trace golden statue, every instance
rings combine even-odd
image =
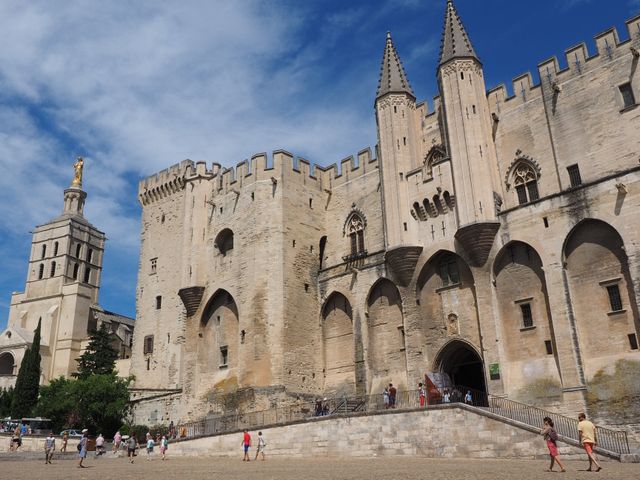
[[[83,158],[79,156],[74,164],[74,177],[71,184],[72,187],[81,187],[82,185],[83,168],[84,162]]]

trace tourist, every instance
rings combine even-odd
[[[443,403],[450,403],[451,399],[450,398],[450,394],[448,390],[449,389],[445,389],[443,397]]]
[[[328,416],[330,412],[329,411],[329,406],[328,399],[325,397],[323,401],[322,414],[324,416]]]
[[[387,387],[385,387],[382,393],[383,401],[385,409],[388,409],[390,400],[389,397],[389,391]]]
[[[118,430],[114,436],[113,451],[113,452],[117,454],[119,452],[121,445],[122,440],[122,436],[120,432]]]
[[[50,432],[48,436],[45,439],[45,464],[51,464],[51,462],[55,448],[55,438],[53,432]]]
[[[168,438],[167,440],[166,436],[162,436],[161,440],[160,441],[160,451],[162,455],[162,460],[165,460],[166,452],[168,448]]]
[[[10,450],[13,452],[18,450],[18,449],[21,445],[22,441],[21,439],[22,435],[20,426],[16,426],[11,441],[11,445]]]
[[[421,382],[419,385],[418,393],[419,397],[420,407],[425,407],[426,399],[426,393],[427,395],[426,389]]]
[[[82,433],[82,437],[77,447],[79,452],[78,455],[79,460],[78,465],[79,468],[87,468],[82,464],[87,455],[88,430],[83,428]]]
[[[135,436],[136,435],[132,433],[130,437],[127,441],[127,449],[128,457],[130,461],[130,463],[134,463],[135,452],[137,447],[137,441]]]
[[[61,452],[66,452],[68,441],[69,436],[68,435],[68,431],[64,431],[63,434],[62,439],[62,443]]]
[[[391,382],[389,385],[389,408],[395,408],[396,404],[396,400],[397,390],[393,385]]]
[[[579,422],[578,426],[579,438],[587,454],[589,461],[589,467],[587,471],[593,471],[593,467],[595,464],[596,470],[594,471],[598,472],[602,469],[597,460],[593,452],[593,448],[597,445],[597,441],[596,428],[594,424],[586,419],[586,415],[584,413],[580,413],[578,417]]]
[[[550,417],[544,417],[544,426],[539,433],[544,436],[543,437],[548,447],[551,459],[549,468],[546,470],[550,472],[553,471],[554,465],[556,462],[561,469],[561,473],[566,471],[559,457],[557,446],[558,435],[554,428],[554,424]]]
[[[147,460],[151,461],[151,455],[153,452],[153,448],[154,450],[155,443],[151,435],[148,432],[147,437],[146,449],[147,455]]]
[[[97,457],[104,454],[105,453],[104,444],[105,440],[101,433],[100,433],[96,439],[95,444],[96,449],[95,452],[95,456]]]
[[[171,420],[169,425],[168,428],[168,432],[169,438],[175,439],[176,438],[174,422]]]
[[[243,446],[244,450],[244,454],[243,461],[250,461],[249,454],[249,449],[251,445],[251,437],[247,430],[245,429],[243,433],[243,439],[241,445]]]
[[[465,404],[472,405],[473,403],[472,395],[470,390],[468,390],[464,398],[464,400]]]
[[[258,434],[258,442],[256,451],[255,460],[257,460],[259,454],[261,454],[262,458],[261,459],[263,462],[265,459],[265,455],[264,451],[265,449],[266,443],[261,431],[259,431]]]
[[[315,416],[322,416],[323,414],[323,405],[322,400],[318,398],[315,403]]]

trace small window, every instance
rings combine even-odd
[[[220,347],[220,366],[221,368],[229,366],[228,365],[228,348],[227,346],[224,346]]]
[[[546,352],[548,355],[552,355],[553,353],[552,343],[551,340],[545,340],[545,346]]]
[[[524,303],[520,305],[522,317],[522,322],[523,328],[530,328],[534,326],[533,321],[532,312],[530,303]]]
[[[543,217],[543,223],[545,228],[549,228],[549,224],[548,217]]]
[[[50,275],[50,277],[53,277],[55,275],[56,267],[56,263],[54,260],[51,264]]]
[[[44,275],[44,268],[45,268],[44,264],[40,264],[39,267],[38,275],[38,279],[42,279]]]
[[[93,251],[92,249],[88,249],[86,259],[86,261],[90,263],[92,260],[93,255]]]
[[[80,258],[81,248],[81,244],[77,244],[76,249],[75,255],[78,259]]]
[[[638,344],[637,337],[635,333],[632,333],[628,335],[628,336],[630,347],[633,350],[638,350]]]
[[[567,166],[567,170],[569,174],[570,179],[571,187],[576,187],[582,184],[582,182],[580,173],[579,168],[577,164],[575,164],[568,167]]]
[[[456,258],[451,255],[449,255],[440,261],[439,268],[439,274],[443,287],[454,285],[460,284],[460,279],[458,266]]]
[[[231,229],[226,228],[221,231],[217,236],[214,243],[217,248],[222,255],[225,256],[232,250],[234,249],[234,235]]]
[[[59,244],[56,240],[56,242],[54,242],[54,248],[53,255],[56,256],[57,256],[59,248]]]
[[[618,284],[613,284],[606,287],[609,298],[611,310],[613,312],[624,310],[623,309],[622,301]]]
[[[309,198],[309,208],[313,208],[312,203],[313,205],[313,199],[311,198]]]
[[[222,316],[218,315],[216,321],[217,321],[217,325],[220,325],[221,323],[221,317]]]
[[[145,337],[144,336],[143,354],[151,354],[153,353],[154,343],[154,339],[153,335],[149,335]]]
[[[156,274],[157,268],[157,258],[154,258],[150,260],[150,266],[151,274]]]
[[[74,263],[72,277],[75,280],[77,280],[78,276],[79,266],[80,265],[76,263],[75,265]]]
[[[150,369],[150,358],[147,358],[146,363],[146,370],[149,371]]]
[[[41,258],[44,259],[46,255],[46,249],[47,249],[46,245],[42,245],[41,252]]]
[[[627,83],[620,86],[619,89],[622,97],[623,103],[623,108],[628,108],[636,104],[634,95],[631,83]]]
[[[157,310],[161,309],[162,305],[162,296],[156,296],[156,300],[155,305],[156,303],[156,308]]]
[[[90,282],[91,270],[89,267],[86,267],[84,273],[84,283],[88,283]]]

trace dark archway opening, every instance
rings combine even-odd
[[[440,353],[436,362],[437,370],[448,375],[453,385],[467,387],[482,392],[486,392],[486,386],[484,372],[484,366],[482,360],[477,353],[471,346],[464,342],[458,341],[451,341]]]

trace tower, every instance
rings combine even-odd
[[[390,33],[387,33],[386,43],[383,56],[379,83],[375,103],[383,197],[383,214],[385,229],[385,246],[389,249],[413,243],[409,241],[409,214],[406,182],[404,180],[406,173],[417,166],[416,138],[417,138],[415,115],[416,111],[416,99],[407,78],[401,61],[393,43]]]
[[[501,200],[496,151],[492,136],[491,116],[487,100],[483,69],[452,0],[447,3],[438,70],[438,79],[444,114],[444,133],[447,150],[452,160],[452,164],[459,228],[456,236],[476,263],[482,264],[491,247],[498,228],[497,213]]]
[[[84,217],[83,210],[87,194],[82,188],[82,179],[84,160],[79,156],[74,166],[75,173],[70,187],[64,190],[64,201],[62,213],[52,220],[34,228],[25,291],[12,294],[9,316],[8,330],[12,329],[28,343],[30,334],[41,319],[42,323],[42,340],[41,345],[43,382],[61,375],[67,375],[76,370],[76,359],[80,354],[83,342],[88,336],[91,305],[97,305],[103,257],[105,234],[94,227]]]

